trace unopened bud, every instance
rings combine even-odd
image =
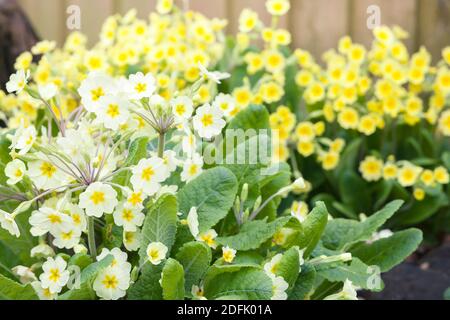
[[[248,189],[249,187],[247,183],[245,183],[242,188],[241,195],[241,202],[245,202],[247,200],[248,196]]]

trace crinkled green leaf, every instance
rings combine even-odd
[[[304,249],[304,256],[308,257],[317,245],[322,236],[327,224],[328,220],[328,212],[326,207],[323,202],[317,202],[316,206],[308,216],[306,220],[301,224],[296,242],[300,249]]]
[[[227,237],[221,237],[217,238],[217,242],[225,246],[229,246],[229,247],[239,251],[246,251],[259,248],[262,244],[268,240],[279,230],[291,220],[291,217],[283,217],[269,223],[265,220],[256,220],[245,223],[242,227],[239,233],[235,235]]]
[[[164,300],[183,300],[185,295],[185,282],[183,266],[175,259],[169,258],[165,264],[162,273],[161,284],[163,295]]]
[[[205,232],[213,227],[220,221],[225,218],[233,204],[236,196],[238,186],[237,179],[231,171],[222,167],[218,167],[206,171],[182,188],[178,194],[178,200],[181,212],[185,218],[193,206],[196,207],[198,215],[200,233]]]
[[[241,268],[234,272],[226,272],[218,274],[214,277],[210,278],[209,281],[205,281],[204,289],[206,298],[214,300],[226,296],[237,296],[242,297],[247,300],[269,300],[272,296],[272,281],[266,273],[262,270],[251,267],[249,268]]]
[[[23,285],[8,278],[0,274],[0,300],[39,300],[34,290],[31,285],[27,284],[28,285]]]
[[[155,242],[161,242],[167,247],[169,252],[175,241],[177,226],[177,219],[178,206],[176,197],[172,195],[165,195],[158,199],[156,203],[152,204],[149,209],[141,232],[141,238],[139,254],[141,264],[147,260],[147,256],[146,251],[149,244]]]
[[[299,259],[299,254],[298,247],[293,247],[285,252],[284,252],[283,256],[278,265],[275,274],[282,277],[289,284],[289,288],[292,289],[299,275],[300,270]]]
[[[301,272],[296,281],[292,289],[289,294],[288,299],[291,300],[304,300],[308,299],[313,290],[315,282],[316,276],[316,272],[313,266],[308,264],[306,264],[301,267]]]
[[[230,129],[240,129],[245,130],[252,129],[256,130],[261,129],[270,129],[269,114],[267,110],[264,106],[258,105],[251,105],[237,114],[230,122],[227,128]]]
[[[160,283],[161,275],[164,265],[163,263],[157,265],[153,265],[148,262],[142,268],[141,273],[137,281],[132,285],[128,291],[128,300],[162,300],[163,298],[162,289]]]
[[[359,287],[364,289],[368,289],[374,291],[381,291],[383,287],[380,275],[376,273],[376,270],[370,267],[357,258],[353,258],[350,263],[343,263],[345,262],[331,264],[333,265],[323,267],[317,270],[317,275],[326,279],[331,282],[344,282],[348,279],[355,285]],[[377,283],[381,284],[379,288],[372,286]]]
[[[210,266],[212,257],[211,250],[208,246],[203,243],[199,242],[189,242],[179,249],[178,253],[176,254],[176,258],[182,265],[184,269],[185,287],[185,291],[188,296],[192,295],[191,294],[191,290],[193,285],[199,285],[201,280],[204,276]]]
[[[361,261],[370,266],[378,266],[382,272],[387,272],[403,261],[416,250],[422,241],[422,232],[417,229],[410,229],[398,232],[388,238],[381,239],[370,244],[363,244],[351,251],[352,255],[360,259]]]

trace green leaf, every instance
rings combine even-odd
[[[176,197],[172,195],[165,195],[158,199],[156,203],[151,205],[145,219],[141,234],[140,251],[139,250],[140,262],[142,265],[147,259],[146,251],[149,244],[155,242],[161,242],[167,247],[169,252],[175,241],[177,226],[177,219],[178,206]]]
[[[0,300],[39,300],[34,290],[30,284],[24,285],[18,283],[0,274]]]
[[[137,281],[132,285],[128,291],[128,300],[162,300],[163,298],[162,289],[160,283],[161,275],[164,265],[163,263],[155,266],[154,264],[146,263],[142,268],[141,273]]]
[[[269,118],[269,114],[267,110],[264,106],[258,105],[252,105],[239,112],[230,122],[227,129],[238,129],[245,130],[252,129],[256,130],[263,129],[269,129],[270,127]]]
[[[188,296],[191,296],[191,290],[193,285],[199,285],[201,280],[206,273],[211,263],[212,257],[211,250],[208,246],[203,243],[199,242],[190,242],[181,247],[179,251],[176,255],[176,259],[181,263],[184,269],[185,287],[185,291]]]
[[[363,244],[351,251],[353,256],[360,259],[361,261],[370,266],[375,265],[379,267],[382,272],[387,272],[403,261],[416,250],[422,241],[422,232],[417,229],[410,229],[398,232],[388,238],[378,240],[370,244]]]
[[[428,219],[438,212],[442,207],[448,206],[449,202],[448,196],[444,192],[440,192],[434,195],[427,194],[425,199],[422,201],[415,201],[410,207],[406,208],[399,213],[396,225],[405,226],[411,226],[416,225]]]
[[[192,207],[196,207],[198,215],[200,233],[206,232],[213,227],[220,221],[225,218],[233,204],[236,196],[238,186],[237,179],[231,171],[225,168],[220,167],[208,170],[182,188],[178,194],[178,200],[180,207],[180,211],[186,219],[186,217]]]
[[[217,242],[225,246],[229,246],[229,247],[239,251],[246,251],[254,249],[258,249],[261,245],[268,240],[279,230],[291,220],[291,217],[284,217],[276,220],[270,223],[265,220],[257,220],[248,222],[243,225],[240,231],[237,235],[226,237],[221,237],[217,238]]]
[[[301,249],[305,249],[304,256],[309,258],[309,256],[316,246],[321,238],[324,231],[326,227],[328,219],[328,212],[324,203],[322,202],[317,202],[316,206],[301,225],[299,234],[297,238],[296,243]]]
[[[380,275],[376,274],[372,274],[374,270],[357,258],[353,258],[351,263],[339,263],[317,270],[317,276],[321,276],[331,282],[344,282],[348,279],[355,285],[364,289],[372,290],[377,289],[376,291],[381,291],[383,287],[377,288],[370,287],[372,283],[371,278],[376,277],[378,278],[373,280],[375,280],[381,284],[381,280]]]
[[[161,286],[162,286],[163,296],[164,300],[184,300],[185,292],[185,282],[183,266],[177,261],[169,257],[162,271]]]
[[[131,144],[129,148],[129,152],[124,166],[126,167],[131,166],[137,165],[138,164],[140,160],[145,159],[147,156],[147,146],[149,141],[149,137],[142,137],[135,139]]]
[[[242,297],[246,300],[269,300],[272,296],[272,280],[266,275],[264,271],[254,268],[242,268],[235,272],[227,272],[219,274],[205,282],[204,291],[205,289],[205,296],[209,299],[217,299],[226,296],[237,296]]]
[[[386,205],[385,207],[362,222],[358,222],[353,220],[341,219],[334,219],[329,221],[322,239],[323,244],[326,248],[334,250],[341,250],[358,242],[367,240],[371,238],[373,234],[389,220],[402,205],[404,201],[400,200],[396,200]]]
[[[114,259],[113,255],[109,255],[98,262],[92,264],[87,267],[81,272],[80,279],[80,287],[72,289],[68,291],[62,295],[57,298],[60,300],[95,300],[97,297],[95,292],[92,287],[96,277],[99,273],[105,269],[110,266]]]
[[[308,264],[302,265],[302,270],[295,283],[288,297],[289,300],[304,300],[308,299],[313,290],[315,282],[316,276],[316,272],[313,266]]]
[[[281,276],[289,284],[289,288],[292,289],[299,275],[300,270],[299,259],[299,254],[298,247],[292,247],[284,253],[281,259],[275,272],[277,276]]]
[[[352,208],[354,214],[358,214],[362,212],[367,212],[368,208],[369,209],[371,202],[372,204],[370,195],[368,191],[367,184],[360,176],[355,173],[351,171],[344,171],[342,175],[339,180],[339,189],[342,199],[342,201],[347,207]]]

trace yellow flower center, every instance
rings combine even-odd
[[[92,202],[96,205],[97,205],[104,202],[105,200],[105,194],[103,192],[97,191],[93,193],[90,198]]]
[[[49,178],[50,178],[54,175],[56,171],[56,167],[51,164],[47,162],[44,162],[41,166],[40,168],[41,174]]]
[[[111,104],[108,106],[107,113],[111,118],[115,118],[120,115],[119,106],[115,104]]]
[[[134,216],[132,211],[128,209],[124,209],[122,213],[122,218],[127,221],[130,222],[134,217]]]
[[[142,173],[141,177],[144,181],[148,181],[147,182],[151,180],[151,179],[155,173],[153,169],[154,168],[149,167],[149,168],[144,169]]]
[[[97,101],[102,97],[106,94],[105,93],[102,87],[98,87],[98,88],[91,90],[91,98],[93,101]]]
[[[147,87],[148,86],[144,83],[138,83],[137,85],[136,83],[135,90],[136,92],[141,93],[146,91]]]
[[[110,289],[116,289],[118,285],[118,280],[116,276],[114,275],[106,275],[103,280],[102,282],[105,287],[105,288]]]
[[[206,114],[202,117],[201,121],[204,127],[208,127],[212,125],[213,123],[213,116],[210,114]]]
[[[53,282],[57,282],[60,278],[60,273],[59,269],[58,269],[54,268],[56,269],[51,269],[50,271],[49,280]]]

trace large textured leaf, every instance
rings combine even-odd
[[[403,261],[417,249],[422,240],[422,231],[415,229],[410,229],[398,232],[388,238],[382,239],[369,244],[364,244],[351,251],[352,255],[360,259],[361,261],[370,266],[375,265],[379,267],[382,272],[387,272]]]
[[[231,171],[225,168],[218,167],[213,169],[208,170],[182,188],[178,194],[178,200],[181,212],[185,218],[192,207],[196,207],[198,215],[199,227],[200,232],[205,232],[214,226],[227,215],[234,202],[238,186],[237,179]]]
[[[323,245],[328,248],[334,250],[340,250],[350,246],[357,242],[367,240],[371,238],[373,234],[389,220],[402,205],[404,201],[398,200],[392,202],[385,206],[385,207],[362,222],[358,222],[353,220],[341,219],[333,219],[328,223],[322,239]]]
[[[298,247],[293,247],[285,252],[277,268],[276,272],[275,272],[277,276],[281,276],[289,284],[289,288],[292,289],[299,275],[300,270],[299,259],[299,254]]]
[[[149,137],[140,137],[133,141],[130,146],[128,155],[125,166],[129,166],[136,165],[138,164],[140,160],[145,159],[147,156],[147,146],[149,141]]]
[[[140,260],[140,264],[144,263],[147,259],[146,251],[149,244],[155,242],[160,242],[167,246],[169,252],[174,243],[177,229],[177,218],[178,206],[176,197],[169,195],[165,195],[159,199],[155,204],[151,205],[147,214],[141,234],[140,251],[139,250]]]
[[[162,289],[160,283],[161,275],[164,265],[163,263],[156,266],[149,263],[146,263],[142,268],[141,273],[137,281],[132,285],[128,291],[128,300],[162,300],[163,298]]]
[[[318,243],[326,227],[328,219],[328,212],[326,207],[323,202],[317,202],[316,206],[308,216],[306,220],[302,223],[298,237],[296,243],[300,248],[305,250],[304,255],[307,258],[314,249]]]
[[[272,296],[272,280],[266,274],[264,271],[254,268],[242,268],[234,272],[229,272],[221,273],[205,282],[204,291],[205,289],[205,296],[209,299],[217,299],[226,296],[238,296],[248,300],[269,300]]]
[[[199,285],[201,280],[204,276],[210,265],[212,257],[211,250],[208,246],[203,243],[197,242],[190,242],[181,247],[179,251],[176,256],[176,258],[182,265],[184,269],[185,287],[185,291],[188,296],[192,295],[191,294],[191,290],[193,285]]]
[[[8,278],[7,278],[0,274],[0,300],[39,300],[34,290],[31,285],[22,285]]]
[[[183,300],[185,295],[185,282],[183,266],[177,261],[171,258],[166,262],[162,272],[161,285],[163,293],[163,298],[166,300]]]
[[[259,248],[261,244],[262,244],[268,240],[279,230],[292,219],[289,217],[284,217],[276,220],[270,223],[267,223],[266,220],[257,220],[248,222],[243,225],[240,231],[237,235],[226,237],[220,237],[217,239],[218,243],[232,248],[239,251],[246,251]]]
[[[309,296],[313,290],[316,277],[316,271],[312,265],[307,264],[302,266],[302,270],[289,294],[288,299],[291,300],[305,300],[309,298]]]
[[[237,114],[231,121],[228,126],[228,129],[244,129],[242,130],[252,129],[256,130],[261,129],[270,129],[269,114],[267,110],[264,106],[258,105],[250,105],[250,106]]]
[[[370,278],[377,277],[376,281],[381,284],[381,279],[379,274],[373,274],[374,270],[357,258],[353,258],[351,263],[338,263],[328,267],[320,268],[317,272],[317,276],[321,276],[331,282],[343,282],[348,279],[355,285],[362,288],[367,289],[374,291],[380,291],[383,287],[376,288],[371,286],[374,281]]]
[[[98,273],[110,266],[114,259],[112,255],[108,255],[108,256],[98,262],[92,264],[87,267],[81,272],[80,279],[80,287],[77,289],[75,288],[68,291],[59,297],[60,300],[95,300],[97,297],[95,292],[92,287],[94,281]]]

